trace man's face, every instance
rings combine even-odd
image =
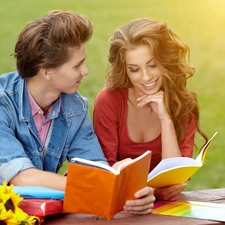
[[[86,55],[86,51],[85,44],[82,44],[80,47],[71,49],[71,55],[70,60],[55,69],[52,70],[53,72],[51,85],[54,90],[60,93],[63,92],[69,94],[75,93],[77,91],[83,77],[84,76],[88,74],[88,70],[85,64]]]

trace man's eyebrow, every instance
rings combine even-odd
[[[84,62],[86,59],[86,57],[84,58],[80,61],[75,64],[77,66]]]

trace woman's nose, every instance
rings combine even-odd
[[[149,81],[150,80],[154,77],[152,75],[148,70],[144,69],[142,74],[143,80]]]

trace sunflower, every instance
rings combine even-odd
[[[12,210],[14,213],[17,206],[18,208],[19,203],[23,200],[16,192],[11,189],[13,189],[13,185],[7,186],[6,182],[5,181],[1,187],[0,185],[0,198],[2,202],[5,207],[6,211],[11,210]]]
[[[7,223],[7,219],[13,216],[13,212],[11,210],[7,211],[7,212],[3,210],[3,205],[4,204],[0,203],[0,225],[6,225]]]
[[[29,216],[22,210],[19,207],[20,202],[23,200],[14,190],[13,192],[13,185],[7,186],[6,182],[4,182],[3,185],[0,185],[0,225],[6,225],[4,224],[11,225],[17,225],[15,224],[22,225],[29,225],[38,224],[38,219],[34,216]]]

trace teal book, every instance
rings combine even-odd
[[[66,194],[62,191],[57,190],[44,187],[40,186],[15,186],[14,185],[13,190],[23,198],[26,199],[30,198],[45,199],[64,199],[64,194]]]

